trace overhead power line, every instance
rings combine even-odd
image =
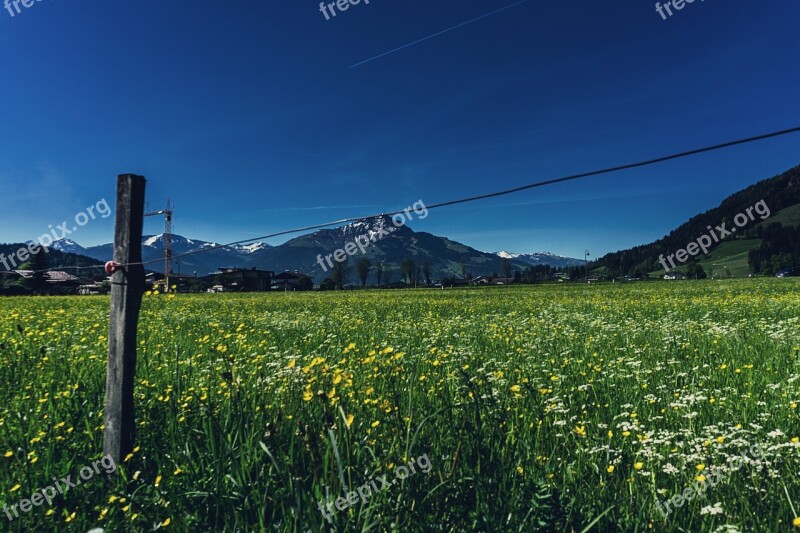
[[[795,133],[800,132],[800,126],[696,149],[681,152],[652,159],[600,169],[532,183],[504,190],[437,203],[425,207],[429,210],[502,196],[549,185],[603,175],[621,171],[650,166],[669,161],[719,150]],[[369,218],[384,216],[391,216],[403,213],[405,211],[399,210],[393,212],[346,218],[334,221],[286,230],[261,236],[194,250],[173,256],[176,259],[214,250],[227,248],[260,240],[265,240],[281,236],[336,226]],[[146,265],[164,260],[157,259],[131,264]],[[62,270],[66,267],[56,267],[48,270]],[[72,267],[76,268],[96,268],[94,267]]]

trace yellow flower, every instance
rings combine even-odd
[[[614,472],[615,466],[613,465],[609,465],[607,469],[607,472],[610,474]]]
[[[608,436],[608,438],[612,438],[614,434],[613,431],[609,430],[607,434]]]
[[[306,401],[310,401],[313,397],[313,393],[310,387],[306,387],[304,391],[303,392],[303,400]]]
[[[796,437],[793,437],[791,440],[792,443],[796,443],[795,444],[800,442],[800,438]]]
[[[800,527],[800,517],[797,517],[793,519],[793,526],[798,527]]]
[[[797,409],[797,403],[793,403],[795,402],[791,403],[790,407],[792,408],[790,409]]]
[[[10,493],[11,491],[12,493],[17,491],[22,487],[20,486],[22,485],[18,484],[16,485],[10,489]]]
[[[153,484],[157,487],[159,486],[163,476],[159,475],[156,477],[155,484]]]
[[[181,468],[177,468],[174,472],[174,475],[179,475],[183,472]]]
[[[171,520],[172,519],[168,518],[163,522],[162,521],[161,527],[165,527],[169,526]]]
[[[702,474],[695,477],[696,481],[702,482],[706,480],[706,477]]]
[[[630,436],[630,432],[626,430],[627,431],[623,431],[622,435],[624,436],[622,437],[628,437]]]
[[[291,369],[295,367],[296,365],[296,361],[295,359],[291,359],[286,368],[289,369]]]
[[[380,421],[374,421],[371,425],[372,428],[375,428],[380,425]]]
[[[585,426],[576,426],[574,430],[573,430],[578,436],[585,437],[586,433]]]
[[[346,416],[346,426],[349,428],[352,424],[354,420],[354,415],[350,414]]]
[[[700,472],[704,470],[705,469],[705,465],[703,464],[697,464],[695,467],[698,472]]]
[[[524,468],[520,466],[518,466],[517,469],[517,473],[521,475],[522,474],[524,474]]]
[[[12,451],[7,451],[6,453],[5,451],[4,457],[7,458],[12,457],[14,455]]]
[[[65,520],[68,524],[70,522],[76,517],[76,513],[74,511],[72,514],[68,516]]]
[[[636,471],[640,470],[644,467],[644,463],[642,462],[635,462],[633,466]]]
[[[718,436],[715,440],[718,444],[722,444],[724,441],[724,436]]]
[[[516,393],[520,392],[521,389],[519,385],[512,385],[510,389],[511,391]]]

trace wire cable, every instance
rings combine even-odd
[[[536,182],[512,188],[484,194],[432,204],[425,207],[429,210],[502,196],[549,185],[613,173],[625,170],[644,167],[691,156],[795,133],[800,132],[800,126],[773,132],[681,152],[637,162],[624,164],[592,171],[570,175],[548,180]],[[173,256],[173,260],[213,250],[223,249],[260,240],[265,240],[281,236],[336,226],[366,219],[401,214],[403,210],[393,212],[346,218],[334,221],[286,230],[261,236],[198,249]],[[158,259],[126,264],[120,266],[146,265],[164,261],[163,257]],[[71,268],[78,269],[102,268],[104,265],[85,267],[57,267],[37,272],[41,272]]]

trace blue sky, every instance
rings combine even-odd
[[[150,208],[160,208],[170,196],[176,205],[175,232],[188,237],[227,242],[335,219],[403,208],[420,199],[428,204],[656,156],[799,125],[800,2],[794,1],[712,0],[690,4],[664,21],[649,1],[547,2],[531,0],[350,69],[355,64],[515,3],[472,0],[370,0],[326,20],[316,2],[172,0],[165,2],[43,0],[16,15],[0,9],[0,94],[0,242],[29,241],[104,197],[113,205],[115,175],[132,171],[147,176]],[[447,236],[482,250],[547,251],[580,258],[587,247],[594,256],[657,239],[695,214],[715,206],[729,194],[800,163],[800,134],[648,168],[537,189],[506,197],[433,211],[425,220],[410,223],[413,229]],[[84,245],[110,242],[114,217],[92,222],[70,237]],[[149,219],[144,231],[160,233],[162,220]]]

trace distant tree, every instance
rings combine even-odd
[[[690,279],[706,279],[707,275],[703,267],[697,263],[693,262],[687,265],[687,277]]]
[[[521,283],[522,279],[522,275],[521,275],[520,271],[516,270],[514,273],[514,275],[513,279],[514,283]]]
[[[511,277],[511,273],[512,267],[511,262],[509,258],[503,258],[502,261],[502,268],[506,281]]]
[[[431,284],[431,268],[430,261],[426,260],[422,262],[422,266],[423,274],[425,279],[426,285],[430,286]]]
[[[334,290],[337,288],[336,283],[332,278],[328,277],[327,276],[320,284],[320,290]]]
[[[403,260],[400,267],[401,271],[401,276],[403,277],[407,284],[411,284],[413,282],[414,274],[416,269],[414,261],[410,258],[405,258],[407,259]]]
[[[383,266],[382,262],[378,262],[376,265],[376,271],[375,273],[377,282],[377,286],[380,287],[382,286],[383,274]]]
[[[37,247],[36,253],[30,255],[30,260],[20,269],[33,271],[32,277],[26,280],[25,286],[35,294],[45,294],[48,290],[48,285],[44,270],[47,269],[46,251],[41,247]]]
[[[372,265],[370,261],[365,258],[361,258],[357,263],[355,268],[358,276],[361,281],[362,288],[366,287],[366,284]]]
[[[331,278],[334,282],[336,286],[336,289],[340,290],[343,289],[345,284],[346,284],[349,272],[349,267],[347,257],[344,262],[335,262],[333,267],[331,271]]]
[[[387,263],[387,264],[383,265],[384,271],[383,278],[384,276],[384,282],[387,286],[391,283],[391,279],[394,269],[393,265]]]
[[[303,291],[309,291],[313,289],[314,284],[312,278],[306,275],[303,275],[298,278],[298,290]]]

